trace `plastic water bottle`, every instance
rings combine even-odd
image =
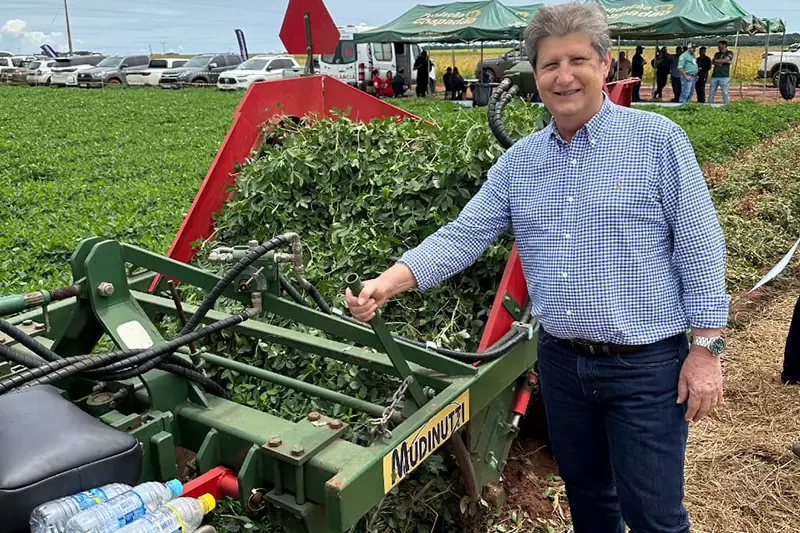
[[[146,514],[155,510],[169,501],[178,497],[182,491],[182,484],[177,480],[170,480],[165,484],[154,482],[149,482],[138,485],[126,492],[106,502],[79,513],[68,521],[65,533],[110,533],[118,530],[140,518]]]
[[[216,507],[216,502],[213,496],[209,494],[205,494],[197,499],[193,498],[178,498],[121,529],[119,533],[171,533],[175,532],[190,533],[199,528],[205,515],[212,511]]]
[[[104,486],[54,500],[39,506],[31,513],[30,524],[31,533],[64,533],[68,520],[80,512],[105,502],[125,492],[131,490],[131,486],[124,484],[109,484]]]

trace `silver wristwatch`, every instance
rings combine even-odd
[[[724,338],[720,337],[695,337],[692,338],[692,345],[699,346],[708,349],[713,355],[718,356],[723,352],[726,346]]]

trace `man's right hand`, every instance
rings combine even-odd
[[[363,282],[362,289],[358,297],[353,295],[350,289],[346,289],[346,303],[353,317],[363,322],[371,321],[379,308],[390,298],[416,286],[416,281],[410,269],[402,264],[396,264],[376,278]]]
[[[346,299],[347,305],[353,317],[363,322],[369,322],[375,315],[378,309],[384,304],[390,293],[389,288],[385,282],[378,278],[363,282],[362,289],[358,297],[354,296],[349,288],[346,289]]]

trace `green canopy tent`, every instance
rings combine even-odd
[[[513,10],[518,17],[522,19],[527,23],[531,21],[536,12],[541,8],[546,5],[542,3],[538,3],[540,4],[524,5],[520,6],[516,5],[512,5],[508,6]]]
[[[393,42],[416,43],[428,42],[451,43],[485,41],[521,40],[528,21],[517,16],[515,9],[504,4],[497,0],[488,0],[476,2],[458,2],[442,5],[417,5],[396,19],[381,27],[371,30],[354,34],[355,43],[373,42]]]

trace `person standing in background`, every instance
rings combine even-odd
[[[631,71],[632,77],[640,79],[634,86],[632,90],[632,102],[640,102],[640,90],[644,74],[645,59],[642,55],[644,49],[641,45],[636,47],[636,52],[633,57],[631,63],[632,64]]]
[[[707,47],[699,47],[699,56],[697,59],[698,71],[696,84],[695,86],[697,94],[697,99],[698,103],[706,103],[706,84],[708,79],[708,75],[712,67],[711,59],[706,53]]]
[[[619,72],[619,80],[628,79],[631,75],[632,65],[630,60],[626,58],[626,54],[624,51],[620,51],[619,54],[618,66]]]
[[[673,91],[673,97],[672,102],[678,103],[682,92],[682,80],[683,78],[678,68],[679,59],[683,52],[683,47],[677,46],[675,54],[670,56],[670,69],[671,83]]]
[[[681,91],[679,103],[685,103],[691,100],[695,87],[695,83],[698,71],[697,61],[694,55],[695,45],[691,42],[684,53],[682,53],[679,59],[678,67],[681,77]]]
[[[417,73],[416,82],[416,93],[417,97],[426,97],[429,86],[429,74],[431,66],[427,51],[423,50],[416,60],[414,65],[414,69]]]
[[[659,100],[663,99],[663,90],[670,75],[671,67],[671,56],[669,55],[666,47],[662,47],[657,53],[655,58],[650,62],[655,71],[656,83],[656,88],[653,94],[653,98]]]
[[[721,88],[722,94],[722,100],[723,104],[729,104],[730,65],[733,63],[734,53],[728,50],[728,42],[722,39],[718,43],[718,52],[715,54],[712,62],[714,66],[711,78],[710,91],[710,103],[714,103],[717,87]]]

